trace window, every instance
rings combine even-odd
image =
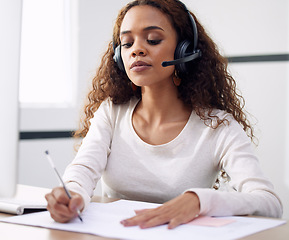
[[[70,1],[62,0],[23,0],[22,26],[21,47],[20,74],[20,89],[19,96],[21,104],[53,104],[66,104],[71,102],[73,97],[73,81],[71,81],[70,54],[70,46],[71,48],[69,33],[69,12],[67,9]]]

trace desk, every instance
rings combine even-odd
[[[29,237],[29,239],[46,240],[61,240],[65,239],[74,240],[111,240],[112,238],[101,237],[93,235],[78,233],[55,230],[36,227],[4,223],[0,222],[0,239],[7,240],[18,240],[24,237]],[[258,239],[265,240],[288,240],[289,234],[289,221],[285,224],[277,227],[242,238],[244,240],[254,240]],[[44,194],[50,190],[48,189],[38,188],[32,187],[28,187],[29,189],[30,197],[43,198]],[[111,202],[117,200],[101,197],[96,196],[92,198],[92,201],[97,202]],[[0,213],[0,218],[4,218],[12,215],[9,214]],[[27,189],[27,186],[20,186],[19,191],[21,195],[23,191],[23,188]]]

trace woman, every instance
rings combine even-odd
[[[64,178],[73,196],[70,201],[62,188],[55,188],[46,197],[51,215],[56,221],[66,222],[76,216],[78,208],[83,210],[88,203],[98,180],[102,177],[103,194],[109,197],[165,203],[156,209],[138,211],[134,217],[121,221],[124,226],[138,226],[145,228],[167,223],[170,229],[192,220],[199,215],[223,216],[228,215],[244,215],[251,214],[275,217],[280,217],[282,213],[281,203],[274,191],[271,183],[263,176],[258,162],[251,148],[251,142],[254,138],[253,130],[243,110],[243,98],[237,94],[234,80],[227,71],[227,62],[219,53],[215,45],[195,17],[179,0],[138,0],[130,3],[120,11],[114,28],[113,41],[108,47],[93,82],[93,87],[88,96],[83,126],[76,135],[84,138],[76,157],[66,170]],[[217,191],[212,188],[220,170],[226,171],[232,191]]]

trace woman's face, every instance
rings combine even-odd
[[[136,6],[130,9],[126,14],[123,20],[120,30],[121,54],[126,72],[129,78],[135,85],[144,87],[145,86],[151,86],[154,84],[170,82],[171,83],[172,74],[174,73],[174,66],[162,67],[161,63],[164,61],[169,61],[174,59],[174,54],[177,43],[177,34],[171,23],[166,15],[156,8],[147,5],[143,6]]]

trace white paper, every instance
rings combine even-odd
[[[125,227],[119,222],[122,220],[135,215],[134,210],[138,209],[153,208],[159,205],[155,204],[123,200],[110,203],[90,203],[86,211],[82,214],[83,222],[76,218],[70,222],[65,224],[58,223],[53,220],[48,212],[33,213],[31,214],[6,218],[0,220],[0,221],[19,224],[36,226],[53,229],[76,232],[87,233],[107,237],[125,239],[133,239],[137,240],[146,239],[153,240],[190,239],[196,239],[201,240],[206,239],[223,240],[240,238],[257,232],[283,224],[287,221],[282,220],[246,217],[227,217],[225,218],[235,220],[231,223],[218,227],[199,226],[191,224],[184,224],[172,230],[168,230],[166,225],[156,227],[147,229],[141,229],[138,227]]]
[[[22,199],[10,198],[0,198],[0,212],[8,213],[11,214],[15,214],[19,215],[23,214],[25,210],[41,210],[41,209],[45,210],[47,205],[45,202],[41,201],[26,201]]]

